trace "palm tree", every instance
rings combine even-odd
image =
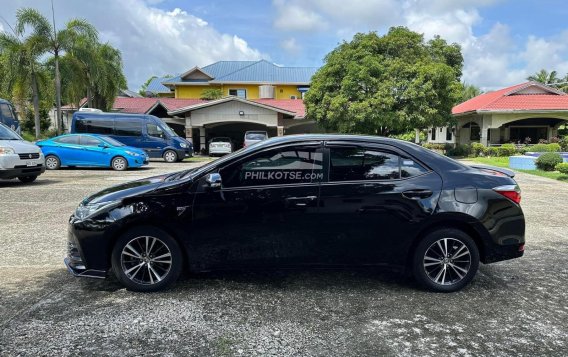
[[[15,30],[23,32],[26,26],[30,26],[33,30],[46,46],[48,52],[54,55],[55,79],[56,107],[56,126],[59,134],[62,128],[61,115],[61,77],[59,65],[60,56],[65,52],[71,50],[78,37],[87,38],[94,43],[98,41],[98,34],[96,29],[84,19],[73,19],[67,22],[63,29],[57,30],[55,23],[55,17],[53,13],[53,22],[51,25],[47,18],[43,16],[40,12],[32,8],[22,8],[17,11],[18,23]],[[52,13],[53,11],[53,2],[52,4]]]
[[[46,81],[45,74],[42,70],[42,66],[39,62],[39,57],[46,51],[46,45],[43,39],[41,32],[36,31],[32,31],[28,37],[24,37],[24,27],[21,26],[22,22],[21,14],[17,13],[17,26],[12,29],[13,34],[6,32],[0,32],[0,50],[3,54],[4,78],[4,84],[6,91],[15,94],[21,101],[28,96],[29,90],[31,90],[34,110],[34,118],[35,134],[36,140],[40,135],[40,113],[39,102],[40,98],[39,89],[39,81]]]
[[[473,98],[483,93],[479,88],[473,85],[463,82],[462,85],[462,96],[461,101],[463,102]]]
[[[559,82],[560,78],[557,77],[557,72],[553,70],[553,71],[549,72],[544,69],[541,69],[540,71],[528,77],[527,76],[527,80],[532,81],[543,83],[543,84],[548,85],[553,84]]]

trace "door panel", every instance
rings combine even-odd
[[[82,151],[81,156],[81,163],[85,165],[94,166],[110,166],[110,162],[111,156],[107,148],[97,146],[103,142],[96,138],[88,136],[82,135],[81,134],[80,141]]]

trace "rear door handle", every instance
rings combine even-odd
[[[418,189],[416,190],[409,190],[402,192],[403,197],[415,200],[427,198],[431,196],[432,196],[433,192],[431,190],[423,189]]]
[[[288,205],[288,206],[295,207],[306,207],[317,200],[317,196],[307,196],[303,197],[290,197],[285,199],[285,200]]]

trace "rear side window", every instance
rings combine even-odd
[[[55,142],[65,144],[75,144],[75,145],[79,143],[79,137],[76,135],[72,135],[68,136],[65,136],[54,139]]]
[[[235,187],[291,184],[320,182],[323,178],[323,156],[321,151],[316,148],[302,147],[290,147],[265,151],[231,166],[224,168],[220,171],[223,181],[223,187]]]
[[[124,119],[115,119],[115,135],[120,136],[142,136],[142,121],[138,120]]]
[[[90,136],[81,136],[80,140],[80,144],[86,146],[97,146],[102,142],[98,139]]]
[[[330,149],[330,181],[350,181],[373,180],[387,180],[405,178],[419,175],[428,172],[425,168],[413,160],[402,157],[394,153],[380,150],[373,148],[346,147]]]
[[[77,119],[75,123],[75,131],[81,133],[86,133],[101,134],[112,135],[114,131],[114,120],[111,118],[98,118],[94,119],[90,118],[88,119]]]

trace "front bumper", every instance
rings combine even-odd
[[[188,158],[193,156],[193,149],[189,148],[185,149],[175,149],[176,152],[179,158]]]
[[[104,279],[107,275],[107,271],[103,270],[92,269],[88,269],[86,266],[80,250],[70,225],[68,233],[67,255],[64,259],[64,263],[69,272],[73,275],[77,277],[83,277]]]
[[[38,164],[37,166],[33,166],[19,165],[13,168],[9,169],[0,169],[0,179],[11,179],[24,176],[38,176],[45,172],[46,168],[43,164]]]

